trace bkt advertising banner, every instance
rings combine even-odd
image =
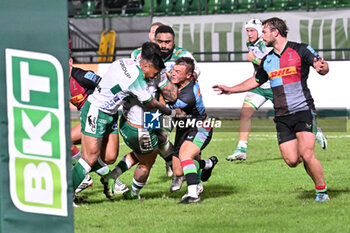
[[[1,86],[0,97],[1,101],[0,122],[1,145],[0,156],[1,179],[0,184],[0,232],[73,232],[73,221],[71,175],[71,163],[69,153],[69,133],[70,125],[68,105],[68,77],[68,58],[67,1],[41,0],[30,0],[25,2],[18,0],[5,1],[0,0],[0,29],[2,33],[0,40],[0,72]]]

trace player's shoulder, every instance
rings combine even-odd
[[[173,54],[175,58],[178,58],[184,56],[191,56],[192,58],[192,53],[189,51],[183,48],[175,46],[174,49]]]

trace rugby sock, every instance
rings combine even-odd
[[[239,140],[237,147],[237,149],[243,151],[241,152],[246,152],[247,151],[247,147],[248,141]]]
[[[197,189],[197,177],[198,177],[197,173],[197,169],[195,163],[192,159],[188,159],[188,160],[181,161],[181,165],[186,179],[188,191],[188,195],[192,197],[198,197],[197,194],[196,187]]]
[[[201,172],[202,174],[201,168],[199,162],[204,160],[196,161],[198,160],[194,160],[196,166],[197,172],[197,184],[201,182]]]
[[[212,167],[213,165],[213,164],[212,160],[208,159],[206,160],[197,160],[199,165],[199,168],[202,169],[208,169]]]
[[[112,171],[112,173],[115,177],[116,178],[117,178],[122,174],[131,168],[132,166],[131,162],[124,156],[115,167]]]
[[[87,162],[81,158],[80,158],[76,164],[73,168],[73,172],[72,170],[73,176],[73,191],[75,191],[88,173],[90,172],[91,168]]]
[[[95,171],[98,175],[103,176],[109,173],[110,170],[107,164],[104,163],[100,157],[98,158],[98,162],[102,167]]]
[[[146,183],[138,182],[140,181],[135,180],[135,178],[133,178],[132,191],[136,194],[138,195],[142,188],[144,187]]]
[[[327,188],[326,184],[322,184],[324,185],[315,185],[316,193],[327,193]]]
[[[76,145],[73,145],[71,151],[72,155],[72,159],[73,163],[76,163],[77,160],[81,158],[81,153],[79,149]]]

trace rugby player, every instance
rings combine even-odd
[[[321,58],[310,45],[293,42],[287,40],[288,28],[284,21],[278,17],[274,17],[263,21],[263,38],[267,46],[272,46],[273,50],[261,60],[261,65],[254,76],[239,84],[231,87],[220,85],[214,85],[213,88],[221,94],[227,94],[238,93],[253,89],[269,80],[273,91],[273,101],[275,112],[275,122],[279,147],[283,158],[290,167],[295,167],[302,161],[307,172],[315,184],[316,194],[315,202],[324,202],[329,200],[326,187],[322,165],[316,157],[314,152],[315,136],[317,130],[314,109],[314,101],[307,86],[307,82],[310,66],[311,66],[321,75],[326,75],[329,71],[328,63]]]
[[[206,160],[194,159],[198,158],[201,152],[209,143],[211,139],[213,130],[210,126],[206,128],[203,124],[208,120],[200,91],[198,82],[194,81],[193,75],[195,65],[194,60],[188,57],[182,57],[177,59],[171,73],[171,79],[174,84],[176,84],[179,90],[177,100],[173,103],[169,103],[169,105],[177,110],[177,115],[184,116],[176,120],[184,122],[182,128],[179,123],[176,129],[176,133],[174,146],[173,165],[173,170],[176,177],[185,176],[187,183],[187,192],[179,203],[182,204],[197,203],[201,201],[199,195],[204,189],[199,185],[198,169],[203,169],[201,176],[201,181],[207,181],[211,175],[213,169],[219,160],[214,156]],[[189,122],[195,122],[195,126],[190,126]]]
[[[117,178],[123,173],[130,169],[133,165],[138,164],[134,174],[132,189],[124,194],[125,199],[131,199],[140,198],[139,192],[145,185],[159,148],[159,150],[163,155],[169,153],[172,157],[173,149],[166,146],[169,145],[168,139],[164,137],[160,134],[158,129],[148,129],[144,127],[144,111],[149,110],[142,105],[136,97],[130,97],[123,104],[123,114],[120,123],[120,132],[125,142],[132,150],[132,152],[125,155],[113,170],[111,174],[105,177],[105,193],[107,197],[111,197],[113,194],[113,186],[109,186],[108,184],[113,184],[113,179]],[[175,101],[177,98],[177,89],[175,85],[168,80],[166,73],[163,70],[160,74],[153,78],[145,80],[147,84],[147,89],[155,99],[161,93],[168,101]],[[147,50],[142,53],[141,59],[149,53],[159,52],[159,46],[154,43],[147,43],[142,47],[142,51]]]
[[[117,124],[118,114],[117,112],[124,99],[132,95],[136,96],[141,103],[150,108],[154,108],[158,109],[165,114],[170,115],[172,111],[161,104],[156,100],[152,96],[147,90],[147,85],[143,78],[150,78],[155,76],[164,68],[164,64],[158,53],[152,53],[142,58],[138,66],[133,59],[121,59],[113,62],[95,90],[88,98],[81,110],[81,119],[82,143],[83,153],[82,157],[73,168],[73,188],[76,189],[86,175],[91,171],[92,167],[96,162],[100,155],[102,160],[108,164],[114,163],[118,155],[119,149],[118,127]]]
[[[273,95],[269,80],[260,86],[247,92],[240,114],[239,136],[239,140],[236,148],[234,152],[226,158],[227,161],[242,160],[246,160],[247,154],[247,150],[248,140],[251,129],[251,119],[255,112],[268,100],[273,101]],[[247,47],[249,51],[247,57],[248,61],[252,62],[254,66],[255,73],[259,67],[261,63],[261,59],[269,52],[262,37],[262,22],[258,19],[251,19],[246,23],[245,28],[248,36]],[[316,141],[320,144],[323,149],[327,149],[327,140],[320,128],[317,128]]]

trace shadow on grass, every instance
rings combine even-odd
[[[327,192],[330,198],[330,199],[335,198],[341,194],[344,193],[350,193],[350,189],[348,188],[340,190],[338,189],[328,189]],[[307,199],[314,198],[315,196],[315,191],[311,190],[306,191],[306,190],[302,192],[301,193],[298,198],[301,199]]]
[[[200,196],[206,199],[210,198],[214,198],[232,195],[232,194],[237,193],[237,190],[235,186],[229,185],[207,184],[203,183],[204,189],[203,193]],[[145,189],[142,195],[146,199],[156,199],[160,198],[167,199],[181,199],[183,195],[187,192],[187,187],[185,183],[184,182],[182,189],[176,192],[172,192],[168,191],[166,192],[158,190],[153,192],[147,191]]]
[[[284,160],[283,159],[280,155],[279,157],[273,158],[263,159],[251,161],[244,161],[236,162],[234,163],[241,164],[245,164],[249,165],[253,164],[262,163],[268,161]]]

